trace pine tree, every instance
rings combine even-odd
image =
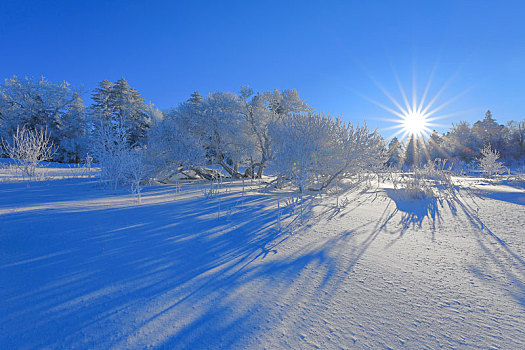
[[[449,158],[448,157],[444,150],[442,146],[443,141],[441,137],[439,135],[436,130],[433,130],[433,131],[427,142],[427,147],[428,155],[430,159],[428,160],[432,161],[438,158],[445,159]]]
[[[111,98],[111,90],[114,84],[108,80],[104,80],[100,82],[98,88],[95,89],[92,95],[92,99],[94,103],[91,107],[93,114],[97,120],[107,123],[111,120],[111,117],[113,113],[110,100]]]
[[[485,113],[485,117],[482,121],[478,121],[473,125],[472,129],[472,133],[476,143],[477,149],[479,149],[489,144],[494,148],[500,151],[504,149],[504,131],[505,127],[503,125],[499,125],[493,117],[491,111],[489,110]]]
[[[95,103],[92,108],[94,119],[94,125],[99,125],[97,120],[107,124],[113,125],[113,127],[122,126],[129,132],[129,145],[143,145],[145,142],[146,135],[151,123],[150,113],[147,113],[150,109],[145,102],[136,89],[131,88],[127,81],[123,77],[116,82],[112,83],[106,80],[102,81],[94,92],[92,97]]]
[[[194,106],[196,106],[202,104],[203,100],[204,100],[201,94],[197,91],[194,91],[190,96],[190,98],[186,101],[189,103]]]
[[[77,163],[87,154],[87,146],[85,138],[87,129],[86,122],[86,112],[82,97],[77,93],[71,103],[68,107],[62,118],[62,122],[59,129],[60,148],[57,150],[60,156],[64,161]]]
[[[386,163],[387,166],[396,167],[400,167],[403,163],[404,159],[404,151],[402,143],[399,141],[397,137],[394,137],[390,142],[388,146],[387,155],[388,155],[388,159]]]
[[[417,136],[413,134],[410,134],[408,142],[406,148],[404,160],[404,165],[408,167],[412,167],[421,165],[420,164],[420,150],[419,148]]]

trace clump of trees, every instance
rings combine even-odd
[[[218,165],[232,178],[250,177],[262,177],[265,168],[270,167],[273,175],[277,175],[279,184],[287,182],[297,187],[301,192],[306,189],[323,190],[335,184],[343,177],[384,162],[381,156],[384,146],[381,136],[367,128],[344,123],[341,119],[314,113],[304,100],[300,99],[296,90],[270,91],[255,93],[249,87],[243,87],[239,94],[228,92],[213,92],[204,98],[197,92],[178,107],[166,112],[163,118],[154,122],[151,128],[148,149],[151,159],[157,162],[155,168],[164,171],[169,167],[174,173],[191,169],[201,176],[207,178],[214,175],[202,171],[202,165]]]
[[[269,130],[276,125],[281,124],[294,113],[304,113],[312,109],[300,98],[296,90],[290,90],[255,93],[245,86],[239,94],[228,92],[214,92],[205,97],[197,92],[193,93],[189,99],[178,106],[165,112],[161,118],[155,119],[149,133],[148,148],[151,159],[156,160],[155,168],[165,171],[178,172],[191,169],[203,177],[210,177],[202,169],[202,165],[218,165],[232,178],[251,177],[261,177],[269,162],[273,157],[273,144]]]
[[[68,82],[53,83],[43,78],[39,80],[27,77],[20,79],[15,76],[5,80],[4,84],[0,84],[0,139],[9,140],[20,128],[30,131],[42,129],[46,130],[51,141],[59,147],[54,158],[61,161],[70,162],[78,162],[81,155],[85,155],[86,117],[86,110],[79,92],[71,88]]]
[[[483,155],[483,151],[489,144],[491,149],[498,152],[501,160],[508,165],[518,164],[525,162],[525,120],[519,122],[511,121],[504,125],[498,124],[491,112],[487,111],[484,118],[476,122],[471,126],[468,122],[462,121],[453,125],[449,131],[440,136],[435,130],[426,141],[415,137],[411,137],[404,143],[393,137],[388,147],[388,159],[387,164],[396,167],[412,168],[439,159],[447,159],[455,165],[475,164]]]

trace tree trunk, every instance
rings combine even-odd
[[[225,169],[228,174],[233,178],[240,178],[241,176],[235,168],[233,169],[226,164],[223,160],[219,160],[221,161],[218,161],[218,164]],[[237,165],[236,165],[237,167],[239,166]]]

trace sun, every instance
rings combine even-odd
[[[425,115],[417,112],[409,112],[403,115],[401,123],[403,131],[409,135],[421,136],[421,135],[425,134],[428,129],[427,122]]]
[[[418,92],[416,86],[415,72],[412,81],[412,94],[410,96],[402,85],[398,76],[394,73],[399,90],[401,94],[402,100],[398,101],[394,96],[377,81],[372,78],[374,82],[388,99],[392,102],[393,106],[386,105],[368,97],[362,96],[397,118],[377,118],[395,124],[391,126],[384,127],[380,130],[385,130],[398,129],[389,138],[398,137],[402,139],[409,139],[416,138],[422,142],[432,134],[432,128],[444,126],[435,122],[439,120],[463,114],[466,111],[460,112],[454,112],[445,114],[439,113],[445,108],[469,90],[469,89],[441,103],[437,103],[451,81],[453,77],[448,80],[433,96],[429,96],[435,68],[430,75],[423,92]]]
[[[443,110],[472,88],[469,88],[443,102],[439,102],[445,91],[454,78],[454,76],[450,77],[435,93],[431,87],[436,67],[434,67],[423,90],[418,92],[415,68],[413,68],[412,87],[411,96],[407,92],[401,83],[401,81],[394,71],[394,74],[400,94],[401,100],[396,99],[392,93],[385,88],[376,80],[370,76],[372,80],[393,105],[384,104],[366,96],[360,95],[363,97],[394,116],[394,118],[376,118],[387,122],[393,123],[394,125],[382,127],[380,131],[393,130],[395,132],[388,137],[390,139],[398,138],[407,142],[407,150],[410,145],[414,152],[414,160],[424,153],[426,159],[431,159],[428,145],[437,146],[446,159],[447,151],[438,146],[435,140],[431,140],[431,135],[437,127],[443,127],[447,125],[435,123],[440,120],[472,112],[472,110],[468,111],[461,111],[444,113]]]

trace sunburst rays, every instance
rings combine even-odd
[[[455,79],[456,73],[451,77],[434,93],[432,93],[432,86],[435,80],[436,66],[434,66],[422,91],[418,91],[415,70],[413,68],[411,91],[405,89],[398,76],[394,70],[395,81],[399,90],[400,100],[396,99],[393,93],[388,90],[375,79],[371,77],[371,79],[389,101],[391,105],[379,102],[371,98],[364,96],[369,101],[392,115],[392,118],[380,118],[378,119],[394,124],[381,128],[381,131],[393,130],[393,134],[389,135],[389,138],[397,137],[414,144],[414,152],[420,153],[424,153],[428,159],[429,154],[425,140],[428,139],[433,129],[447,126],[439,123],[440,120],[469,113],[469,111],[448,112],[444,112],[445,108],[448,107],[459,98],[468,92],[470,88],[448,99],[444,100],[445,92],[451,83]]]
[[[390,130],[396,131],[389,137],[398,137],[402,139],[408,139],[411,135],[420,138],[427,138],[431,133],[433,128],[446,126],[437,122],[441,120],[466,113],[469,111],[442,113],[444,109],[454,102],[470,90],[470,88],[438,104],[438,102],[443,96],[448,87],[455,77],[455,74],[445,82],[437,91],[434,95],[431,95],[431,89],[435,76],[436,68],[434,67],[430,74],[428,79],[422,92],[418,94],[415,72],[413,73],[411,95],[408,94],[397,74],[394,72],[395,80],[401,96],[400,101],[394,97],[392,92],[389,91],[375,79],[371,78],[374,83],[393,105],[389,106],[374,99],[364,96],[362,96],[382,109],[392,114],[396,118],[380,118],[380,120],[394,123],[394,125],[382,128],[383,131]]]

